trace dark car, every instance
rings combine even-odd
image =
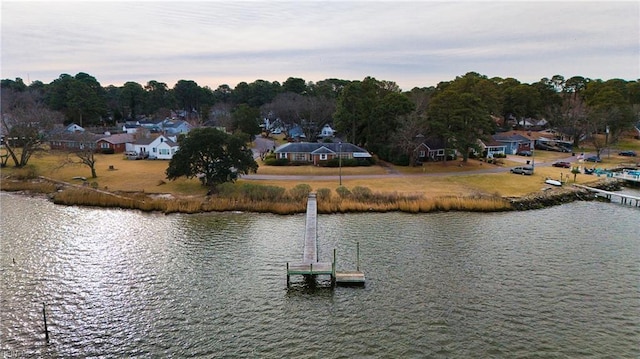
[[[633,157],[637,156],[636,152],[634,151],[622,151],[618,153],[621,156],[628,156]]]
[[[530,151],[519,151],[515,154],[517,155],[522,156],[532,156],[532,152]]]
[[[598,156],[590,156],[586,158],[585,157],[585,161],[590,162],[594,162],[598,163],[602,161],[601,160]]]
[[[571,168],[571,163],[564,161],[557,161],[552,164],[552,166],[557,167],[567,168]]]

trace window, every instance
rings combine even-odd
[[[287,158],[287,154],[285,153],[279,153],[279,158],[281,159],[285,159]]]
[[[419,151],[419,157],[421,158],[423,158],[427,155],[426,154],[424,150],[420,150],[422,151]]]
[[[294,160],[295,162],[299,162],[306,161],[307,159],[307,157],[305,153],[295,153],[294,156]]]
[[[160,150],[159,148],[159,154],[162,155],[168,155],[170,154],[170,150],[165,148],[161,148]]]
[[[105,142],[101,142],[101,149],[102,147],[104,149],[109,148],[109,144]]]
[[[320,154],[320,160],[327,160],[327,154],[323,153],[324,154]]]

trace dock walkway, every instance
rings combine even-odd
[[[640,208],[640,197],[624,194],[608,191],[586,186],[577,184],[573,184],[573,186],[585,189],[587,190],[603,196],[610,200],[613,197],[620,197],[621,203],[626,204],[632,205]]]
[[[334,248],[333,258],[332,262],[320,262],[318,254],[317,229],[317,200],[315,192],[308,195],[303,253],[302,262],[291,263],[287,263],[287,287],[290,287],[290,275],[302,275],[315,281],[315,277],[319,275],[328,275],[331,279],[332,286],[343,284],[346,285],[364,285],[365,281],[364,273],[359,271],[359,264],[356,272],[336,272],[336,251]],[[359,262],[359,244],[358,246],[358,264]]]

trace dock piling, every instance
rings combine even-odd
[[[42,311],[43,315],[44,325],[45,339],[48,343],[49,339],[49,335],[47,323],[46,312],[46,305],[43,301],[43,307]]]

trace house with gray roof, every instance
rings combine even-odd
[[[370,153],[364,149],[349,143],[327,143],[294,142],[284,144],[276,148],[274,151],[278,159],[287,159],[293,163],[306,163],[316,165],[321,165],[332,159],[337,158],[363,160],[367,160],[372,157]]]
[[[534,146],[534,139],[523,135],[518,133],[498,133],[492,136],[492,140],[495,142],[505,146],[505,154],[515,154],[520,151],[529,151],[533,150]]]
[[[162,129],[166,135],[171,135],[186,134],[191,130],[193,126],[186,121],[180,120],[166,120],[162,122]]]
[[[126,151],[126,144],[134,141],[134,135],[129,133],[122,133],[118,134],[114,134],[103,137],[97,140],[97,148],[104,153],[110,152],[113,153],[122,153]]]

